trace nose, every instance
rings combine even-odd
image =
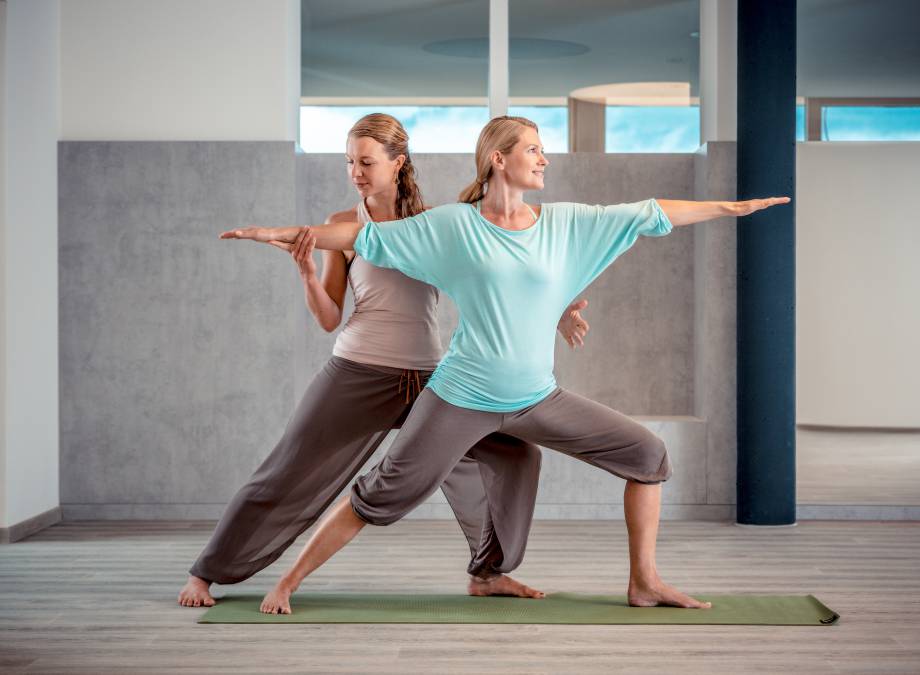
[[[548,159],[547,159],[543,153],[540,153],[538,163],[542,166],[546,167],[549,163]]]

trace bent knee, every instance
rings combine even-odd
[[[672,474],[672,468],[666,445],[660,437],[650,431],[646,438],[642,441],[640,454],[641,458],[642,476],[639,482],[648,483],[659,483],[668,480]]]

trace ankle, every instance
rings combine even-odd
[[[469,576],[472,583],[487,584],[493,582],[498,579],[501,575],[500,573],[492,571],[483,570],[475,574]]]
[[[278,582],[277,584],[277,588],[290,594],[293,594],[299,586],[299,582],[288,576],[288,574],[284,574]]]
[[[643,586],[653,586],[660,582],[660,578],[656,568],[653,566],[639,568],[630,571],[630,583]]]

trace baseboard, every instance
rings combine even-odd
[[[911,521],[920,520],[920,505],[855,505],[833,504],[798,504],[797,509],[797,520],[846,520]]]
[[[58,506],[21,522],[5,528],[0,528],[0,544],[7,544],[16,542],[26,538],[44,529],[62,521],[62,508]]]
[[[112,520],[197,520],[214,521],[222,515],[226,504],[63,504],[58,508],[8,529],[17,531],[14,535],[20,539],[59,521]],[[798,504],[797,509],[797,520],[868,520],[909,521],[920,520],[920,505],[853,505],[831,504]],[[537,520],[623,520],[623,508],[621,504],[565,504],[537,503],[534,516]],[[663,503],[661,513],[662,520],[734,521],[736,517],[736,507],[732,504],[673,504]],[[441,502],[429,502],[421,505],[406,517],[410,519],[452,520],[454,516],[448,504]],[[0,537],[7,531],[0,529]]]
[[[226,504],[61,504],[64,521],[109,520],[217,520],[222,514]],[[537,503],[534,515],[535,519],[550,520],[623,520],[623,508],[621,504],[565,504]],[[693,520],[726,521],[735,518],[735,507],[730,505],[684,504],[666,504],[662,505],[661,516],[662,520]],[[406,519],[453,520],[455,516],[448,504],[443,502],[428,502],[421,505],[408,515]]]

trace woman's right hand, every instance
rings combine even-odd
[[[304,228],[294,241],[289,250],[299,269],[302,279],[307,280],[315,278],[317,270],[313,255],[316,242],[316,238],[310,228]]]

